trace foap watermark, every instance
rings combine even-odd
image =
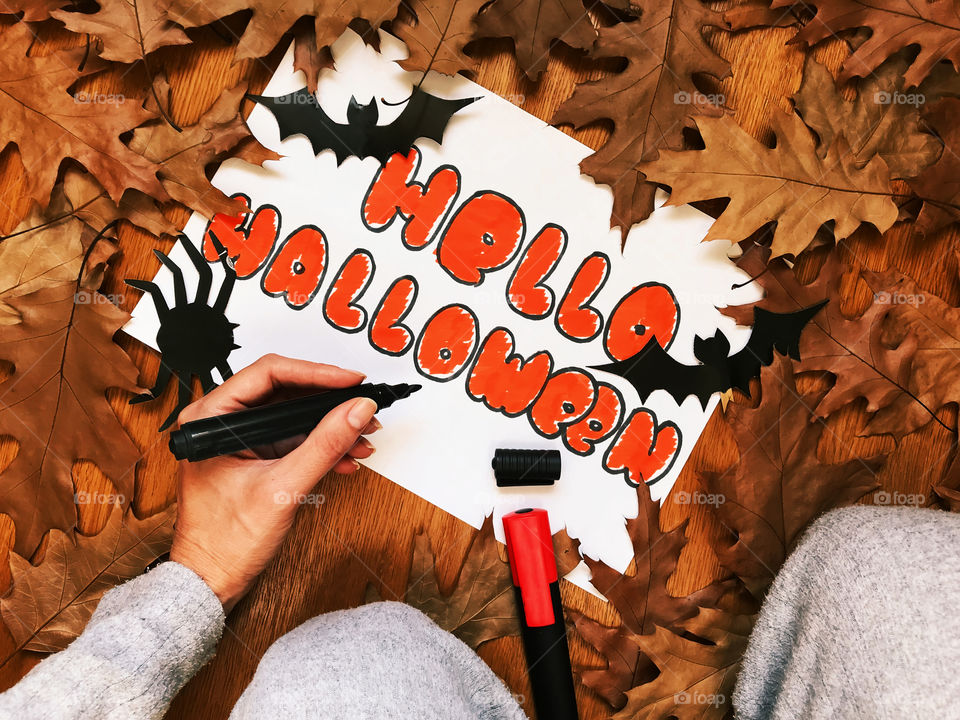
[[[696,90],[692,92],[682,91],[676,92],[673,97],[674,104],[681,105],[693,105],[709,104],[721,106],[726,104],[725,95],[717,93],[706,94]]]
[[[878,304],[909,305],[919,306],[925,303],[925,295],[921,293],[907,293],[882,291],[874,294],[874,301]]]
[[[719,693],[708,693],[683,691],[674,695],[674,703],[677,705],[707,705],[715,707],[719,707],[726,703],[726,695]]]
[[[926,495],[922,493],[905,493],[897,491],[892,492],[884,490],[879,490],[873,494],[873,501],[875,505],[890,506],[899,506],[922,507],[926,505]]]
[[[74,494],[74,500],[77,505],[114,505],[118,503],[122,504],[126,503],[125,495],[116,493],[107,493],[96,491],[79,491]]]
[[[290,504],[319,506],[324,504],[326,499],[324,494],[316,493],[307,493],[279,491],[274,494],[274,502],[278,504],[286,505]]]
[[[926,103],[925,95],[921,93],[906,93],[899,91],[879,91],[874,93],[874,102],[881,105],[909,105],[914,107],[918,107]]]
[[[684,491],[677,491],[674,495],[674,502],[683,505],[707,505],[716,507],[725,503],[725,495],[718,493],[706,493],[696,490],[692,492]]]
[[[73,97],[75,103],[80,104],[108,104],[119,105],[125,103],[126,99],[125,95],[118,93],[90,92],[91,91],[79,91]]]
[[[74,297],[74,303],[78,305],[103,305],[110,304],[120,306],[125,300],[125,294],[102,294],[96,291],[82,290],[76,293]]]

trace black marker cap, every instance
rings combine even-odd
[[[498,448],[495,452],[492,462],[496,484],[501,487],[536,486],[552,485],[561,477],[561,456],[559,450],[549,450],[535,449],[531,450]]]

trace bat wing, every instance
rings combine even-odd
[[[407,154],[418,138],[428,138],[440,143],[447,125],[453,114],[480,98],[476,97],[453,100],[441,99],[415,87],[404,109],[398,117],[389,124],[374,126],[370,131],[365,156],[373,156],[383,163],[395,153]]]
[[[348,124],[339,124],[334,121],[324,112],[315,95],[304,87],[286,95],[274,97],[255,95],[247,95],[250,99],[268,108],[277,119],[281,140],[300,133],[309,139],[315,154],[327,149],[334,150],[338,165],[349,156],[361,154],[365,140],[362,131]]]
[[[725,373],[721,370],[708,365],[697,365],[689,366],[679,362],[669,355],[654,338],[637,353],[626,360],[595,366],[591,368],[622,376],[635,388],[640,398],[644,403],[654,390],[661,389],[666,390],[679,405],[691,394],[696,395],[704,408],[714,392],[724,389]]]
[[[754,306],[754,323],[750,338],[744,348],[730,357],[730,387],[735,387],[749,395],[749,385],[750,379],[757,376],[761,366],[769,365],[773,359],[773,350],[799,361],[799,341],[802,330],[806,325],[828,301],[824,300],[819,303],[790,313],[776,313]]]

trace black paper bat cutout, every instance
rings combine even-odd
[[[654,390],[665,389],[680,405],[688,395],[696,395],[705,409],[711,394],[737,388],[749,396],[750,379],[759,376],[760,368],[772,362],[774,349],[799,361],[799,345],[800,333],[811,318],[826,304],[825,300],[817,304],[791,313],[776,313],[754,306],[754,323],[751,335],[745,347],[733,355],[729,355],[730,343],[720,329],[710,338],[694,337],[694,355],[703,364],[688,366],[673,359],[653,337],[640,351],[628,359],[591,367],[621,376],[633,385],[644,403]]]
[[[395,153],[407,154],[418,138],[428,138],[440,143],[447,124],[454,113],[481,98],[477,97],[449,100],[438,98],[415,86],[406,106],[398,117],[387,125],[378,125],[379,110],[375,99],[366,105],[361,105],[352,97],[347,110],[347,124],[336,123],[324,112],[314,94],[303,88],[286,95],[275,97],[247,95],[251,99],[270,109],[278,123],[281,141],[295,134],[302,134],[310,140],[315,154],[330,148],[335,152],[338,166],[349,156],[376,157],[382,164]]]

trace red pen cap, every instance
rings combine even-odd
[[[502,516],[508,556],[514,585],[519,588],[528,627],[540,627],[552,625],[555,621],[550,584],[559,581],[547,511],[543,509],[533,509],[527,508]]]

